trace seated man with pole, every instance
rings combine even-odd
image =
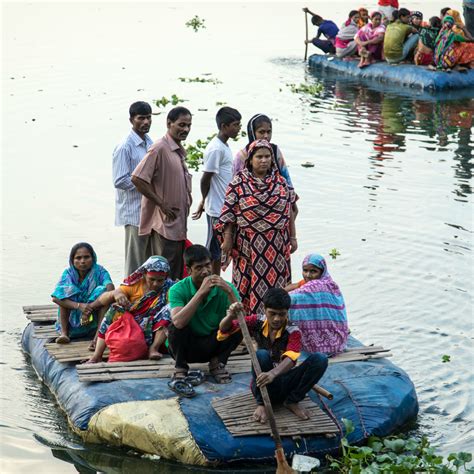
[[[184,259],[189,276],[180,281],[170,288],[168,296],[171,312],[172,323],[168,328],[168,339],[170,352],[175,360],[175,367],[174,380],[184,379],[187,375],[189,368],[188,364],[195,362],[209,362],[209,371],[218,383],[230,383],[231,377],[225,368],[229,356],[242,340],[242,335],[238,333],[234,334],[222,341],[217,340],[217,332],[221,321],[225,316],[228,309],[231,304],[240,300],[235,287],[218,276],[212,274],[212,264],[211,255],[208,249],[201,245],[192,245],[185,250]]]
[[[311,354],[300,365],[295,366],[301,350],[301,333],[298,327],[289,323],[288,318],[288,311],[291,305],[291,298],[285,290],[277,288],[271,288],[265,295],[263,299],[265,314],[251,315],[245,317],[250,333],[256,340],[258,349],[256,354],[262,370],[261,374],[257,378],[253,367],[251,388],[258,405],[254,413],[254,419],[264,424],[267,420],[267,416],[260,391],[260,387],[266,386],[272,403],[284,403],[286,407],[301,419],[309,419],[309,414],[298,405],[323,375],[328,365],[327,357],[320,353]],[[240,333],[237,317],[238,312],[243,310],[243,306],[239,302],[231,305],[226,317],[222,320],[219,326],[218,339],[223,341]]]

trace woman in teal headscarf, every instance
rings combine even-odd
[[[474,68],[474,47],[473,40],[466,39],[465,37],[454,32],[453,28],[455,21],[452,16],[447,15],[443,19],[443,26],[436,40],[434,58],[437,69],[451,69],[457,66],[466,66],[471,69]]]
[[[52,295],[52,301],[59,306],[56,328],[61,335],[56,339],[56,343],[69,343],[71,338],[75,338],[91,336],[96,332],[99,324],[107,308],[97,301],[98,297],[104,292],[113,290],[114,286],[109,274],[105,268],[97,264],[97,256],[91,245],[84,241],[73,246],[70,253],[69,266],[63,273]],[[95,346],[95,340],[89,345],[92,351]]]

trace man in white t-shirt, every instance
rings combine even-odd
[[[212,272],[219,276],[221,267],[221,249],[214,231],[214,226],[220,215],[228,185],[232,179],[232,173],[233,156],[228,143],[229,138],[236,138],[241,128],[241,115],[237,110],[230,107],[223,107],[216,113],[216,122],[219,130],[218,135],[211,140],[204,151],[203,163],[203,173],[200,184],[202,199],[192,218],[199,219],[205,209],[208,226],[208,233],[206,246],[210,251],[212,259]]]

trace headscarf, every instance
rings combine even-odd
[[[460,14],[458,10],[451,9],[446,12],[446,15],[452,17],[454,21],[454,23],[453,32],[460,35],[464,37],[465,35],[463,28],[465,27]]]
[[[327,269],[326,261],[322,255],[314,253],[306,256],[303,261],[303,266],[311,264],[323,270],[320,279],[308,281],[296,290],[289,292],[292,302],[289,313],[289,319],[300,327],[302,334],[302,342],[304,350],[311,352],[335,353],[342,352],[345,348],[349,331],[347,321],[346,309],[344,299],[337,284],[332,279]]]
[[[142,279],[145,273],[151,272],[159,274],[167,277],[170,272],[170,267],[167,259],[161,256],[152,256],[129,276],[125,278],[122,284],[127,286],[131,286],[135,284]]]
[[[423,13],[420,11],[411,11],[410,16],[412,17],[416,17],[422,19],[423,19]]]
[[[51,296],[60,300],[69,299],[78,303],[87,303],[95,301],[100,295],[106,291],[106,286],[112,283],[111,277],[106,269],[97,263],[97,256],[91,245],[84,242],[77,244],[72,248],[69,259],[69,267],[64,271]],[[86,275],[81,283],[78,270],[74,267],[74,257],[76,253],[81,248],[86,248],[91,254],[93,262],[92,266]],[[81,311],[78,309],[71,309],[70,314],[69,323],[72,328],[79,328],[81,325]],[[55,328],[60,329],[59,318],[59,311],[58,313],[58,321]],[[90,325],[84,328],[86,332],[90,331],[91,327]]]
[[[443,25],[436,39],[436,42],[434,54],[434,61],[438,69],[447,68],[453,67],[449,59],[450,57],[450,51],[455,39],[455,34],[452,30],[452,25],[454,25],[454,18],[447,14],[443,19],[442,23]]]

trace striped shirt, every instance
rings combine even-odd
[[[115,205],[116,203],[115,220],[115,225],[119,226],[132,225],[138,227],[140,220],[140,213],[142,196],[137,190],[131,180],[131,175],[133,171],[146,154],[148,148],[153,144],[153,140],[146,133],[144,141],[133,129],[125,140],[114,149],[113,156],[113,183],[116,190]]]

